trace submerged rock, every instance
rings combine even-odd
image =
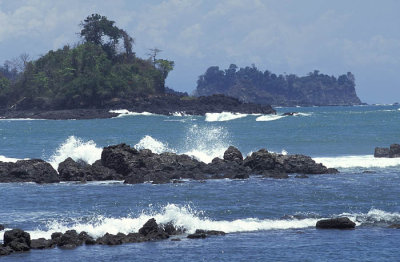
[[[222,236],[226,234],[226,233],[222,231],[208,230],[204,230],[198,229],[194,232],[196,233],[190,234],[187,237],[187,238],[194,239],[207,238],[205,237],[212,236]]]
[[[339,217],[341,218],[336,218],[321,220],[317,221],[316,226],[317,228],[324,229],[351,229],[355,228],[356,224],[347,217]]]

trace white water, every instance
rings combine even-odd
[[[95,142],[91,140],[86,142],[80,139],[73,136],[70,136],[64,143],[63,142],[51,157],[50,156],[49,163],[57,170],[59,164],[67,158],[70,157],[75,160],[83,160],[89,164],[93,164],[97,160],[101,158],[102,148],[98,147]]]
[[[139,214],[118,218],[99,216],[95,216],[88,222],[83,222],[78,219],[71,223],[66,223],[62,221],[51,221],[47,223],[45,227],[37,230],[29,231],[32,239],[43,237],[49,239],[54,232],[63,232],[74,229],[78,232],[85,231],[95,238],[102,237],[105,233],[116,234],[120,232],[125,234],[137,232],[150,218],[155,218],[158,224],[163,224],[171,222],[176,226],[185,228],[188,234],[192,233],[197,229],[225,231],[226,233],[249,232],[271,230],[282,230],[308,228],[315,227],[317,221],[324,218],[286,219],[271,219],[245,218],[233,220],[214,220],[210,218],[202,216],[203,212],[197,212],[189,206],[180,206],[173,204],[168,204],[162,208],[157,212],[143,212]],[[331,217],[343,216],[347,216],[358,226],[365,224],[370,224],[381,223],[388,224],[398,223],[400,219],[400,213],[392,213],[377,209],[372,209],[366,213],[343,213]],[[0,234],[0,241],[2,241],[2,234]]]
[[[376,167],[377,168],[384,168],[391,167],[400,166],[400,158],[376,158],[372,155],[361,155],[359,156],[349,156],[327,157],[319,157],[313,158],[316,162],[321,163],[330,168],[353,168],[357,167],[370,168]]]
[[[175,150],[169,148],[167,143],[164,143],[155,139],[148,135],[147,135],[141,139],[134,147],[135,148],[138,150],[145,149],[149,149],[154,153],[161,154],[159,153],[168,152],[175,152]]]
[[[147,112],[140,112],[142,113],[128,111],[127,109],[121,109],[117,110],[111,110],[108,112],[112,113],[115,113],[120,114],[116,117],[134,116],[142,115],[143,116],[149,116],[154,115],[154,114]]]
[[[286,116],[278,115],[263,115],[258,117],[257,116],[256,121],[272,121],[280,119],[285,117]]]
[[[245,117],[247,116],[247,114],[235,113],[227,112],[224,112],[220,113],[206,113],[205,116],[205,121],[208,122],[215,122],[228,121]]]
[[[19,160],[23,160],[21,159],[13,158],[9,158],[5,156],[1,155],[0,156],[0,162],[10,162],[14,163]],[[26,158],[25,160],[27,160]]]

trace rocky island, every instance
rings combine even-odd
[[[362,103],[357,96],[355,89],[355,76],[350,72],[338,77],[322,74],[317,70],[311,72],[306,76],[300,77],[294,74],[284,75],[277,75],[267,70],[263,72],[254,65],[250,67],[238,68],[235,64],[231,64],[228,69],[222,70],[217,66],[209,67],[204,74],[199,77],[197,83],[196,94],[203,96],[217,94],[222,94],[237,98],[241,101],[262,104],[267,104],[275,106],[321,106],[344,105],[358,105]]]

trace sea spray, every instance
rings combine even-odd
[[[285,117],[286,116],[278,115],[263,115],[256,118],[256,120],[257,122],[261,122],[272,121],[280,119]]]
[[[81,160],[86,162],[89,164],[93,164],[97,160],[101,158],[102,148],[97,147],[96,143],[92,140],[86,141],[86,142],[74,136],[70,136],[58,147],[53,155],[49,159],[49,163],[57,170],[59,163],[70,157],[75,160]]]
[[[126,109],[121,109],[117,110],[111,110],[108,112],[113,113],[120,114],[116,117],[134,116],[148,116],[155,115],[149,112],[142,112],[140,113],[136,112],[132,112]]]
[[[159,153],[168,152],[177,152],[173,149],[171,149],[169,148],[167,143],[164,143],[148,135],[147,135],[141,139],[134,147],[134,148],[138,150],[145,149],[149,149],[154,153],[161,154]]]
[[[222,158],[225,151],[231,144],[229,140],[229,134],[227,130],[222,127],[206,126],[199,127],[198,125],[192,125],[186,132],[183,150],[179,150],[179,153],[183,153],[193,157],[197,159],[202,162],[209,163],[216,157]]]

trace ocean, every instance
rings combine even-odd
[[[83,246],[70,250],[60,249],[38,250],[1,257],[1,261],[269,261],[400,261],[400,230],[387,227],[393,224],[400,224],[400,159],[375,159],[373,155],[375,146],[386,147],[393,143],[400,143],[400,108],[395,105],[373,106],[276,108],[279,114],[286,112],[299,112],[293,116],[232,114],[228,112],[203,116],[188,116],[180,112],[165,116],[120,110],[121,116],[111,119],[75,120],[0,120],[0,161],[14,161],[18,159],[41,158],[51,163],[56,168],[67,156],[92,163],[100,158],[102,147],[124,142],[138,149],[147,148],[159,153],[168,151],[190,155],[207,163],[215,157],[221,157],[229,145],[235,145],[245,156],[264,147],[269,151],[286,154],[305,154],[329,167],[337,168],[341,173],[333,175],[317,175],[306,178],[276,179],[253,177],[247,180],[229,180],[187,181],[177,184],[148,184],[126,185],[121,181],[47,184],[21,183],[0,184],[0,224],[6,225],[6,229],[20,228],[30,233],[32,238],[50,238],[51,233],[74,229],[87,232],[95,238],[108,232],[113,234],[135,232],[150,218],[154,217],[159,224],[173,221],[176,225],[185,227],[189,233],[201,229],[226,231],[227,235],[195,240],[179,236],[181,241],[164,241],[114,246]],[[319,219],[346,216],[356,223],[356,230],[319,230],[314,227]],[[0,231],[0,243],[4,235]]]

